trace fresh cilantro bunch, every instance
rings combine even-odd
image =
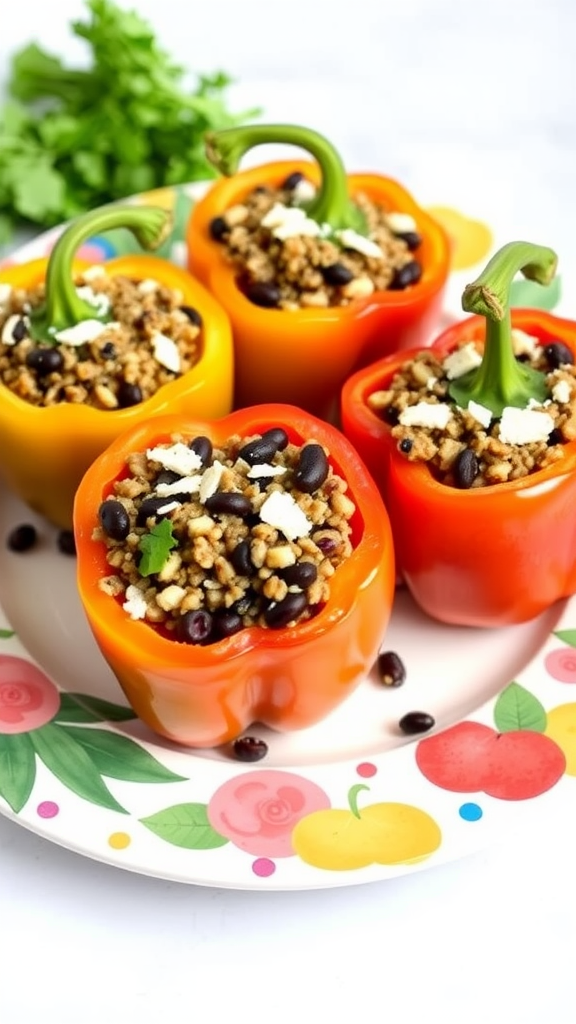
[[[86,69],[71,69],[33,42],[14,56],[8,90],[10,99],[0,112],[0,244],[9,241],[15,228],[26,223],[46,228],[107,202],[156,187],[214,177],[214,169],[204,157],[204,133],[237,124],[257,116],[257,109],[233,115],[226,106],[226,90],[232,80],[222,72],[199,77],[194,91],[185,91],[185,72],[158,46],[153,29],[137,13],[121,9],[109,0],[86,0],[91,20],[71,23],[71,30],[90,46],[92,61]]]

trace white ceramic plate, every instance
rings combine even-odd
[[[250,732],[266,739],[270,753],[259,764],[240,764],[223,751],[191,752],[159,740],[134,718],[89,632],[75,590],[75,559],[58,551],[56,532],[4,490],[0,497],[0,813],[52,841],[89,857],[144,874],[190,883],[249,889],[304,889],[356,884],[392,877],[456,858],[482,847],[526,816],[536,820],[543,801],[574,800],[575,757],[570,730],[576,726],[576,703],[567,684],[576,683],[576,600],[561,602],[531,623],[506,629],[485,631],[441,626],[419,612],[405,591],[399,591],[383,648],[398,652],[408,672],[405,685],[393,690],[382,686],[375,673],[364,681],[351,699],[320,725],[296,734],[278,735],[256,727]],[[196,189],[184,188],[157,195],[177,210],[175,233],[164,254],[178,262],[182,257],[182,227]],[[424,737],[407,739],[397,727],[402,714],[415,709],[433,714],[437,727]],[[35,548],[23,555],[9,551],[4,541],[12,526],[33,522],[40,538]],[[93,242],[85,254],[97,259],[130,245],[121,232]],[[50,232],[12,257],[18,261],[45,253],[56,236]],[[459,290],[456,275],[450,291]]]

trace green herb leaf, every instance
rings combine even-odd
[[[185,777],[176,774],[157,761],[149,752],[132,739],[103,729],[75,727],[66,727],[67,734],[82,746],[101,775],[125,781],[147,783],[164,783],[185,781]]]
[[[226,845],[228,840],[213,829],[208,819],[206,805],[199,803],[186,803],[166,808],[148,817],[141,819],[141,823],[160,838],[173,845],[186,849],[206,850],[213,849]]]
[[[494,719],[496,727],[500,732],[505,732],[519,730],[526,730],[540,732],[544,732],[547,721],[546,711],[538,699],[527,690],[516,682],[512,682],[500,693],[494,708]]]
[[[36,766],[34,748],[27,733],[10,735],[0,734],[0,794],[16,814],[25,806],[34,785],[36,773]]]
[[[173,536],[172,524],[169,519],[163,519],[153,527],[151,531],[141,537],[138,547],[142,555],[138,568],[140,575],[147,576],[159,573],[168,558],[170,550],[177,546],[177,540]]]

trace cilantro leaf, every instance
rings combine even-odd
[[[149,576],[157,573],[161,570],[168,558],[170,552],[178,543],[172,532],[172,524],[169,519],[163,519],[153,527],[151,531],[141,537],[138,546],[142,556],[139,563],[138,570],[141,576]]]

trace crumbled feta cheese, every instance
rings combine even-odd
[[[467,411],[485,428],[489,428],[493,416],[491,410],[484,406],[471,400],[470,400],[467,407]]]
[[[163,505],[157,509],[158,513],[163,515],[168,514],[172,511],[180,507],[181,502],[174,500]]]
[[[280,240],[303,235],[314,237],[320,235],[321,229],[317,222],[307,217],[304,209],[297,207],[288,207],[280,203],[275,203],[261,221],[262,226],[269,228],[274,236]]]
[[[300,537],[307,536],[310,532],[313,525],[291,495],[287,492],[273,491],[261,506],[259,514],[261,521],[281,531],[288,540],[295,540]]]
[[[16,339],[13,332],[17,324],[23,319],[27,329],[29,325],[29,319],[25,317],[24,318],[19,314],[13,314],[7,318],[3,327],[1,337],[2,344],[11,345],[16,344]]]
[[[160,497],[168,497],[175,494],[191,494],[199,492],[202,478],[199,474],[179,477],[177,480],[170,483],[159,483],[155,489],[155,493]]]
[[[125,595],[126,599],[122,605],[123,609],[128,613],[131,619],[136,620],[145,618],[147,608],[147,604],[141,590],[136,585],[129,585],[126,590]]]
[[[94,307],[97,312],[101,315],[105,315],[110,311],[111,302],[107,294],[94,292],[90,285],[84,285],[76,288],[76,291],[79,297],[90,305]]]
[[[193,471],[201,468],[202,464],[200,457],[190,448],[185,444],[181,442],[178,442],[166,448],[162,447],[149,448],[146,453],[148,460],[153,461],[158,463],[167,469],[178,473],[184,477],[190,475]]]
[[[444,429],[452,417],[452,412],[448,404],[440,403],[433,403],[421,401],[404,409],[399,416],[399,422],[405,426],[412,426]]]
[[[512,328],[511,333],[514,354],[518,357],[523,355],[532,356],[534,353],[538,344],[538,338],[527,333],[517,328]]]
[[[220,461],[215,459],[212,465],[206,469],[202,475],[199,491],[200,499],[203,503],[217,491],[225,467]]]
[[[528,444],[534,442],[546,441],[548,437],[554,428],[554,420],[549,413],[532,409],[522,409],[514,407],[506,407],[503,411],[500,423],[499,437],[503,443],[519,445]]]
[[[5,309],[8,305],[10,301],[13,290],[11,286],[7,283],[0,282],[0,309]]]
[[[388,227],[393,233],[398,235],[402,234],[413,233],[417,231],[417,225],[415,219],[409,214],[398,212],[390,212],[386,217],[386,223]]]
[[[247,473],[247,477],[252,479],[269,478],[283,475],[286,471],[286,467],[265,463],[252,466]]]
[[[482,361],[481,355],[476,348],[473,342],[470,342],[453,352],[445,358],[442,365],[448,379],[452,380],[456,379],[479,366]]]
[[[383,252],[380,246],[368,238],[351,229],[343,229],[335,233],[335,236],[344,247],[357,251],[366,257],[383,258]]]
[[[152,336],[151,343],[155,360],[170,371],[175,373],[179,373],[181,368],[181,363],[180,354],[177,346],[173,340],[160,332],[155,332]]]
[[[91,266],[83,271],[82,275],[85,281],[90,281],[101,277],[106,275],[106,271],[104,267],[100,264],[96,264]]]
[[[438,378],[432,374],[427,378],[426,382],[426,386],[427,390],[432,390],[435,383],[437,382]]]
[[[304,203],[312,200],[316,194],[316,187],[308,180],[304,178],[299,181],[298,182],[292,191],[293,201],[297,203]]]
[[[59,342],[76,347],[94,341],[104,330],[119,328],[120,324],[116,322],[103,323],[102,321],[94,319],[86,319],[68,328],[53,332],[55,339]]]
[[[561,404],[567,404],[570,402],[571,390],[569,382],[565,379],[561,379],[555,383],[552,389],[552,396],[555,401]]]
[[[145,278],[138,283],[137,288],[138,294],[145,295],[153,293],[158,290],[159,286],[158,282],[156,280],[149,278]]]

